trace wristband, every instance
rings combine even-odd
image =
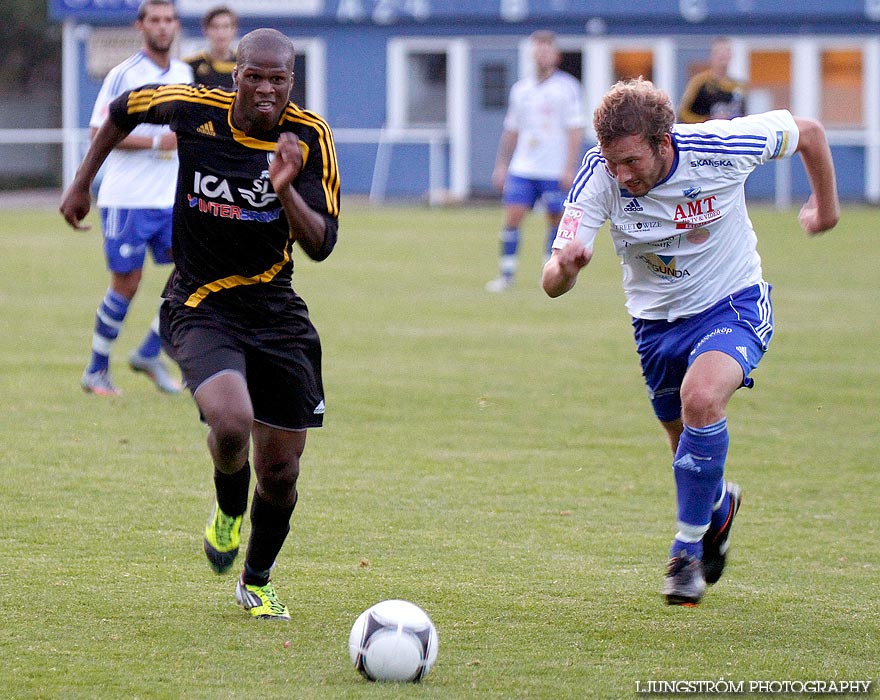
[[[161,135],[156,135],[152,137],[152,143],[151,148],[154,152],[160,150],[160,148],[162,137]]]

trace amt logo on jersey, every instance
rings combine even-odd
[[[721,216],[721,211],[714,209],[714,203],[718,196],[712,195],[708,197],[676,205],[674,217],[674,220],[678,229],[700,226],[717,219]]]

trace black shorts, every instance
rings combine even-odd
[[[160,333],[165,351],[177,362],[190,391],[195,394],[202,383],[218,374],[229,371],[238,372],[245,378],[253,407],[255,420],[270,426],[291,430],[301,430],[323,426],[324,396],[321,371],[321,348],[318,333],[310,321],[304,305],[292,303],[289,309],[262,319],[257,315],[245,317],[229,316],[202,306],[191,308],[172,300],[164,300],[160,314]]]

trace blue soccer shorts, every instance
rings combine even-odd
[[[124,274],[143,267],[147,249],[149,249],[156,264],[168,264],[172,262],[171,252],[172,236],[172,208],[150,209],[101,208],[101,214],[104,242],[104,250],[108,268],[111,272]]]
[[[743,387],[751,388],[754,382],[748,375],[756,367],[768,348],[773,332],[773,314],[770,296],[771,286],[764,281],[726,297],[708,309],[692,317],[674,321],[633,319],[634,334],[643,372],[652,406],[658,419],[664,423],[681,417],[680,389],[686,372],[697,356],[709,351],[720,351],[736,360],[743,370]]]
[[[506,205],[521,205],[532,209],[539,199],[543,199],[548,213],[561,214],[564,208],[564,198],[566,193],[562,192],[559,180],[539,179],[530,179],[512,175],[508,175],[503,191],[502,202]]]

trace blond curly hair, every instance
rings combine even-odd
[[[665,91],[654,86],[651,81],[638,77],[617,82],[605,95],[594,113],[593,124],[600,145],[609,144],[620,138],[627,136],[642,136],[654,149],[658,148],[665,135],[671,132],[675,119],[675,113],[670,97]]]

